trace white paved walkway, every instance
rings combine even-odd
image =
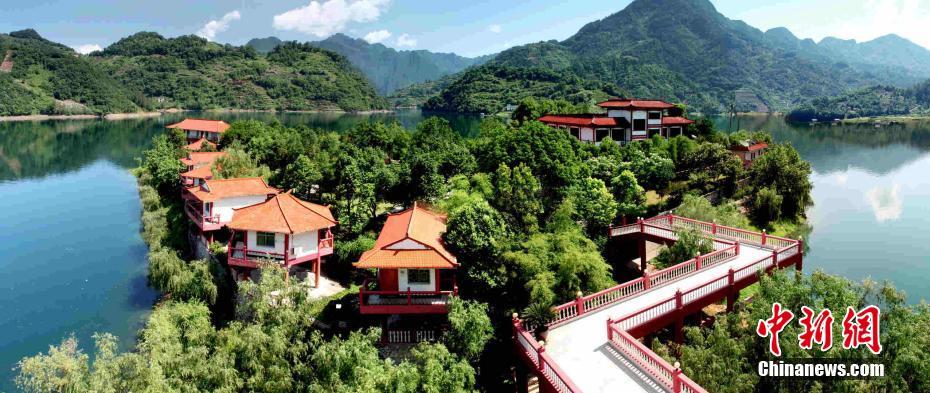
[[[699,271],[675,281],[619,302],[611,306],[593,312],[550,331],[545,349],[583,393],[610,392],[660,392],[665,390],[652,383],[650,379],[631,366],[625,358],[608,344],[606,322],[608,318],[617,318],[649,306],[661,300],[673,297],[678,289],[683,292],[702,285],[727,273],[730,267],[735,270],[753,263],[772,254],[772,250],[741,244],[739,256],[708,269]]]

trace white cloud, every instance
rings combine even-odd
[[[376,30],[378,31],[373,31],[366,34],[363,39],[369,43],[379,43],[391,37],[391,33],[386,30]]]
[[[417,40],[411,37],[407,33],[401,35],[395,40],[395,45],[399,47],[413,47],[417,45]]]
[[[926,47],[930,47],[930,26],[927,22],[930,18],[930,8],[921,0],[868,0],[865,5],[865,9],[869,11],[862,16],[867,19],[863,21],[847,21],[838,27],[835,34],[842,37],[854,38],[860,41],[868,40],[891,33],[895,33],[909,38]]]
[[[83,45],[74,46],[73,49],[77,52],[85,55],[97,51],[104,50],[101,46],[97,44],[85,44]]]
[[[196,34],[197,35],[211,41],[215,38],[216,34],[227,30],[231,22],[236,21],[241,19],[241,15],[237,9],[226,14],[220,20],[212,20],[205,24]]]
[[[875,216],[876,221],[880,222],[892,220],[897,220],[901,216],[903,208],[903,204],[899,194],[899,184],[894,184],[889,188],[875,187],[868,191],[866,195]]]
[[[308,5],[290,10],[281,14],[274,16],[273,27],[280,30],[294,30],[306,34],[310,34],[322,38],[343,31],[349,22],[371,22],[377,20],[389,5],[389,0],[326,0],[322,2],[313,0]]]
[[[502,29],[500,25],[498,24],[493,24],[488,27],[488,31],[492,32],[493,33],[501,33]]]

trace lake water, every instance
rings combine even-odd
[[[0,391],[14,391],[11,369],[19,358],[37,353],[73,333],[89,351],[93,332],[112,332],[120,337],[124,348],[131,348],[136,333],[158,295],[146,285],[145,246],[139,235],[140,207],[133,178],[128,171],[153,136],[164,131],[164,125],[185,116],[176,114],[152,119],[117,121],[64,121],[0,123],[0,273]],[[911,302],[930,297],[925,281],[930,280],[930,242],[926,241],[930,219],[930,124],[886,127],[812,127],[787,125],[779,117],[740,117],[740,128],[770,130],[777,141],[790,141],[813,166],[814,205],[809,212],[813,230],[808,241],[812,249],[805,259],[805,270],[821,269],[853,278],[889,279],[909,294]],[[417,111],[408,111],[395,114],[354,115],[336,114],[279,114],[257,113],[196,114],[190,116],[217,118],[229,121],[248,118],[343,131],[359,122],[371,120],[396,120],[410,129],[425,117]],[[474,135],[479,119],[472,115],[444,115],[461,135]],[[722,118],[718,123],[725,130],[730,122]]]

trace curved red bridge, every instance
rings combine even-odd
[[[685,218],[668,214],[610,229],[610,237],[625,237],[638,241],[643,265],[645,257],[645,242],[667,243],[677,241],[677,231],[696,229],[713,238],[715,251],[682,263],[559,306],[556,319],[549,323],[548,342],[542,345],[533,336],[531,326],[526,326],[515,316],[513,323],[516,349],[530,371],[538,377],[540,390],[546,392],[615,392],[619,391],[668,392],[706,392],[681,372],[680,368],[670,364],[638,340],[667,326],[674,326],[676,341],[681,342],[685,317],[723,299],[727,299],[727,310],[731,310],[742,289],[758,281],[761,274],[793,265],[800,270],[802,266],[802,241],[798,241]]]

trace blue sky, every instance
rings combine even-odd
[[[304,41],[321,39],[336,31],[401,49],[426,49],[472,56],[493,53],[515,45],[551,39],[561,40],[570,36],[586,23],[602,18],[625,7],[632,0],[523,0],[519,1],[497,0],[448,1],[444,0],[165,0],[154,1],[93,0],[0,0],[0,31],[8,32],[32,26],[47,38],[70,46],[87,48],[104,47],[127,35],[140,31],[155,31],[167,36],[198,34],[221,43],[243,44],[250,38],[274,35],[283,39]],[[800,37],[818,40],[828,35],[866,40],[893,32],[930,48],[930,1],[916,0],[711,0],[717,9],[731,19],[739,19],[763,30],[779,26],[787,27]]]

